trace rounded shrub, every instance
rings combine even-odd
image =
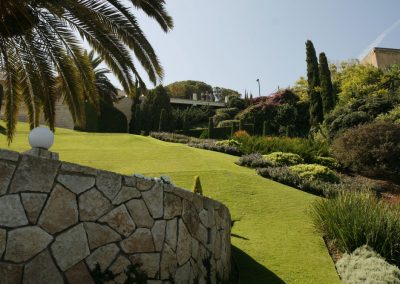
[[[340,163],[354,171],[367,176],[375,178],[390,179],[400,183],[400,125],[394,124],[390,122],[382,121],[364,125],[348,130],[335,140],[332,145],[333,154]]]
[[[243,130],[238,130],[240,131],[236,131],[233,135],[233,137],[238,138],[248,137],[250,136],[247,131]]]
[[[336,159],[331,157],[326,157],[318,156],[314,158],[314,163],[322,165],[327,167],[331,169],[340,169],[341,165],[340,164]]]
[[[226,120],[222,121],[218,123],[218,127],[231,127],[232,124],[239,124],[239,120]]]
[[[400,283],[400,269],[397,267],[386,262],[385,259],[378,254],[371,248],[365,245],[357,249],[351,254],[344,254],[342,258],[336,263],[337,270],[344,284],[363,283]]]
[[[266,155],[262,156],[268,161],[270,161],[273,165],[278,166],[290,166],[299,164],[304,163],[304,161],[298,154],[281,152],[273,152],[273,153]]]
[[[236,147],[240,148],[241,145],[240,142],[237,141],[233,139],[228,139],[230,140],[224,140],[216,142],[216,145],[219,146],[227,146]]]
[[[328,168],[328,167],[316,164],[300,164],[289,167],[289,169],[299,175],[299,177],[304,179],[311,180],[317,180],[334,183],[340,182],[340,178],[337,176],[335,172]]]

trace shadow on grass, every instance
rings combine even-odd
[[[238,248],[232,245],[232,252],[234,260],[236,264],[239,275],[239,282],[237,282],[241,284],[250,283],[286,283],[271,271],[256,261],[250,256]]]
[[[0,125],[0,134],[6,135],[6,128],[4,128],[4,127]]]

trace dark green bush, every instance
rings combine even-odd
[[[373,123],[364,125],[348,130],[335,140],[332,145],[333,153],[337,160],[345,166],[361,174],[375,178],[390,179],[400,183],[400,126],[389,122],[375,122]]]
[[[318,156],[329,156],[329,148],[327,144],[309,139],[301,138],[275,137],[268,137],[253,136],[247,137],[238,138],[238,140],[242,145],[241,149],[245,154],[258,153],[265,154],[269,154],[273,152],[288,152],[292,153],[297,154],[303,158],[307,162],[313,162],[314,158]]]
[[[93,105],[88,102],[85,102],[84,106],[85,110],[85,125],[84,127],[80,127],[76,125],[74,126],[74,130],[76,130],[88,132],[98,132],[99,130],[99,119],[98,114],[96,110]]]
[[[357,248],[366,244],[382,256],[388,261],[397,265],[400,265],[400,214],[399,207],[394,206],[384,201],[378,200],[369,194],[349,193],[342,192],[334,198],[324,199],[318,199],[313,205],[311,214],[315,227],[330,241],[334,243],[336,248],[343,252],[352,252]]]
[[[128,122],[126,116],[120,111],[111,105],[110,105],[106,103],[101,103],[101,113],[99,119],[99,132],[112,133],[126,133],[128,129]]]

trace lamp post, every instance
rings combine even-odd
[[[255,80],[258,82],[259,92],[259,97],[261,97],[260,84],[260,79]]]

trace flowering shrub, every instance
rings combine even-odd
[[[265,160],[261,154],[257,153],[252,153],[254,154],[246,155],[245,155],[239,158],[239,160],[235,163],[241,166],[244,166],[252,168],[263,168],[272,166],[272,164],[266,160]]]
[[[295,165],[290,167],[290,170],[294,172],[299,175],[300,178],[308,180],[318,180],[326,182],[336,183],[340,181],[339,177],[335,174],[335,172],[324,166],[316,164],[298,164],[300,165]]]
[[[250,136],[247,131],[243,130],[238,130],[240,131],[236,131],[233,136],[236,138],[250,137]]]
[[[270,163],[276,166],[290,166],[299,164],[304,163],[304,161],[299,155],[291,153],[277,152],[273,152],[273,153],[266,155],[263,156],[266,160],[272,162]]]

